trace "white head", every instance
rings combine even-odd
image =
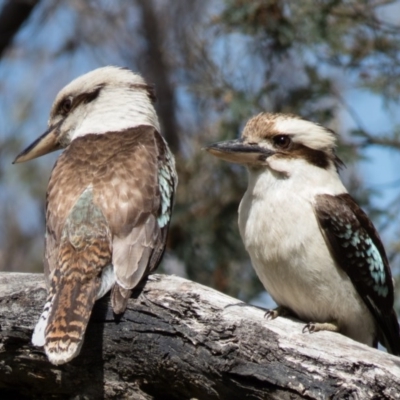
[[[79,137],[89,134],[103,134],[107,132],[121,131],[141,125],[149,125],[160,131],[159,122],[153,104],[155,98],[151,87],[147,85],[143,78],[127,69],[112,66],[108,66],[94,70],[75,79],[61,90],[56,97],[51,110],[48,123],[49,129],[17,157],[15,162],[21,162],[29,160],[58,149],[67,147],[71,142]]]
[[[216,156],[230,162],[245,164],[250,170],[266,168],[276,172],[283,177],[288,177],[300,173],[304,173],[304,169],[316,168],[336,172],[337,167],[342,164],[335,154],[336,138],[334,133],[318,124],[308,121],[291,114],[278,114],[262,113],[249,120],[244,129],[241,139],[218,143],[210,146],[206,149]]]

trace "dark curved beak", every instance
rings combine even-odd
[[[13,162],[13,164],[20,163],[34,159],[41,156],[60,149],[61,148],[57,140],[58,135],[58,131],[59,123],[50,128],[37,139],[32,143],[17,156]]]
[[[275,153],[268,149],[261,147],[257,144],[244,142],[243,139],[237,139],[235,140],[225,141],[209,145],[205,149],[213,155],[223,160],[234,163],[243,164],[252,164],[264,162],[267,158]]]

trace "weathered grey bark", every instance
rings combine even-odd
[[[42,274],[0,273],[0,398],[21,399],[25,398],[122,399],[272,399],[400,399],[400,359],[357,343],[338,334],[326,332],[311,334],[302,334],[304,324],[284,318],[266,322],[263,311],[201,285],[173,276],[153,275],[130,301],[126,312],[117,323],[109,307],[109,298],[104,298],[96,304],[80,356],[67,365],[56,367],[48,362],[42,350],[31,346],[30,337],[45,300],[45,289]]]

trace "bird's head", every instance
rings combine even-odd
[[[47,131],[17,156],[14,163],[18,163],[30,160],[59,149],[67,147],[73,140],[88,134],[100,134],[111,132],[121,131],[141,125],[150,125],[159,130],[159,122],[153,104],[155,97],[151,86],[147,85],[143,78],[128,69],[111,66],[107,66],[92,71],[77,78],[67,85],[58,93],[51,109]]]
[[[342,163],[335,154],[336,136],[332,131],[317,124],[291,114],[280,114],[262,113],[248,120],[240,139],[216,143],[209,146],[205,149],[215,156],[229,162],[244,164],[251,170],[258,169],[266,167],[285,176],[289,176],[302,167],[312,166],[324,169],[336,169]]]

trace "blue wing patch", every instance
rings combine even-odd
[[[378,234],[367,216],[347,193],[338,196],[320,195],[316,197],[315,211],[319,224],[327,239],[333,255],[338,264],[349,276],[358,292],[364,300],[368,298],[380,309],[390,311],[393,306],[393,284],[389,265],[386,254]]]
[[[348,193],[335,196],[327,195],[317,195],[315,201],[315,212],[318,222],[337,265],[347,273],[355,288],[375,319],[379,339],[391,354],[400,355],[400,338],[399,325],[393,308],[394,300],[394,291],[392,278],[387,256],[378,234],[370,220]]]
[[[386,278],[385,265],[379,251],[369,235],[358,222],[355,216],[353,218],[346,214],[340,217],[336,211],[332,217],[331,228],[343,250],[345,256],[348,260],[348,263],[359,269],[368,268],[371,279],[367,279],[366,283],[380,296],[387,297],[389,293],[389,288],[386,284]],[[344,222],[349,220],[349,217],[353,224]],[[369,274],[365,270],[363,274]]]

